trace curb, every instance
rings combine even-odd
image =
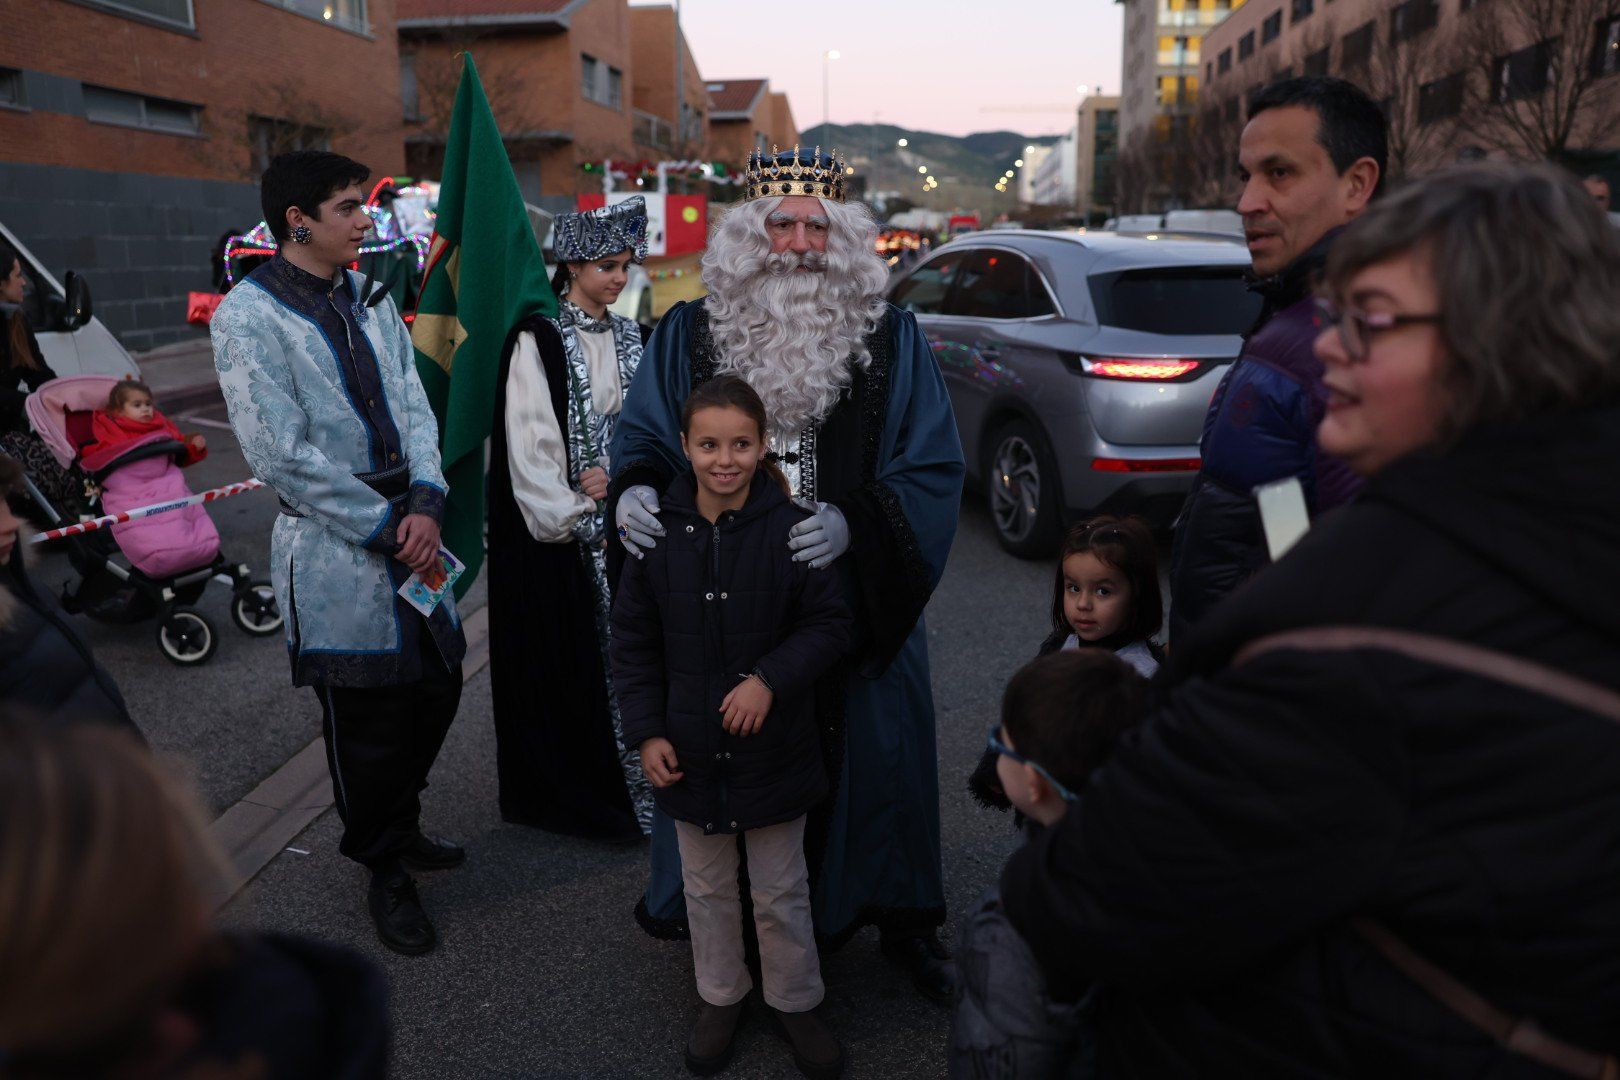
[[[323,739],[316,737],[210,825],[209,834],[227,858],[228,877],[214,887],[208,898],[214,910],[222,908],[293,840],[334,804]],[[480,607],[463,621],[469,649],[462,665],[463,680],[470,680],[489,663],[488,607]]]

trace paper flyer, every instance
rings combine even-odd
[[[424,575],[413,572],[398,591],[399,595],[425,616],[430,616],[465,569],[464,564],[446,549],[441,547],[438,553],[438,564]]]

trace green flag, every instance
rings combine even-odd
[[[439,423],[443,471],[449,487],[441,540],[468,568],[455,585],[458,599],[471,585],[483,561],[484,481],[484,443],[491,433],[502,347],[512,326],[529,314],[555,315],[558,307],[504,144],[470,55],[466,55],[447,137],[436,223],[412,334],[420,377]]]

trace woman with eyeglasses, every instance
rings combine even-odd
[[[1100,1069],[1115,1076],[1600,1076],[1620,1062],[1620,603],[1620,241],[1573,179],[1549,167],[1488,164],[1447,171],[1410,184],[1372,209],[1339,239],[1326,266],[1318,351],[1329,396],[1319,444],[1368,478],[1359,501],[1326,516],[1283,558],[1221,604],[1168,658],[1160,701],[1095,774],[1062,822],[1013,857],[1001,881],[1007,913],[1054,981],[1096,979]]]

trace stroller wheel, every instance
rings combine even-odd
[[[175,664],[189,666],[202,664],[211,658],[218,646],[218,634],[211,621],[198,612],[187,608],[176,608],[160,622],[157,632],[158,645],[165,657]]]
[[[271,586],[267,581],[254,581],[234,595],[230,607],[230,613],[233,621],[243,632],[252,636],[269,636],[282,628],[284,621]]]

